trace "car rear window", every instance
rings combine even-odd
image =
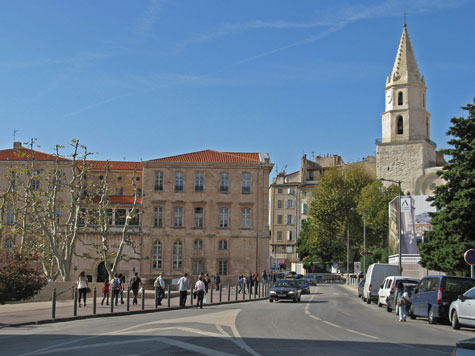
[[[475,286],[475,279],[471,279],[453,278],[447,277],[449,278],[444,278],[442,287],[445,292],[451,292],[461,294],[465,293],[468,290]]]

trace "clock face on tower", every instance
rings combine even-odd
[[[389,104],[392,102],[392,90],[388,90],[386,94],[386,103]]]

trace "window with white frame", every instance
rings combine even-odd
[[[293,209],[294,207],[294,200],[290,199],[288,200],[287,201],[286,208],[289,209]]]
[[[203,208],[199,207],[194,209],[194,227],[197,228],[203,228]]]
[[[243,208],[242,210],[241,208],[242,216],[242,228],[250,228],[251,226],[251,209],[249,208]]]
[[[288,241],[292,241],[293,239],[293,231],[287,231],[287,239]]]
[[[195,240],[194,241],[194,250],[202,250],[203,248],[203,241],[201,239],[197,239]]]
[[[41,171],[37,170],[33,172],[33,176],[31,182],[31,186],[33,190],[37,190],[40,189],[40,179],[39,181],[40,172]]]
[[[293,195],[295,195],[295,189],[294,187],[290,187],[289,189],[288,187],[288,194]]]
[[[288,214],[286,217],[286,221],[287,219],[286,224],[289,225],[293,225],[295,224],[294,215]]]
[[[243,194],[247,194],[251,193],[251,173],[247,172],[243,172],[242,175],[242,192]]]
[[[202,272],[204,271],[204,264],[203,260],[194,260],[192,265],[193,275],[198,275]]]
[[[221,172],[220,175],[220,192],[225,192],[226,194],[229,190],[229,174],[226,172]]]
[[[220,208],[219,211],[219,227],[221,228],[225,228],[229,227],[229,209],[227,208]]]
[[[155,183],[154,190],[157,191],[163,191],[164,175],[162,171],[159,171],[155,172]]]
[[[184,180],[184,172],[178,171],[179,172],[175,172],[175,192],[183,192]]]
[[[202,172],[196,172],[195,175],[195,192],[203,192],[204,190],[204,173]]]
[[[13,251],[14,245],[14,243],[13,238],[8,238],[4,240],[4,246],[5,250],[9,252]]]
[[[174,210],[174,227],[183,227],[183,207],[175,207]]]
[[[227,240],[220,240],[218,243],[218,249],[221,250],[226,250],[228,249]]]
[[[162,256],[163,251],[163,247],[162,242],[157,240],[158,241],[154,241],[152,248],[152,268],[155,269],[161,269],[163,265],[162,260],[163,262],[163,254]]]
[[[15,221],[15,212],[13,207],[12,206],[8,206],[7,209],[7,224],[13,224]]]
[[[154,207],[154,227],[163,227],[163,208],[161,207]]]
[[[183,247],[182,242],[178,241],[176,241],[173,245],[173,261],[172,265],[173,269],[182,269],[183,267]]]
[[[227,261],[219,261],[218,264],[218,274],[223,276],[227,275]]]

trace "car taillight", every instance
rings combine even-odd
[[[370,284],[369,286],[369,290],[371,293],[372,288],[372,284]]]
[[[437,298],[436,302],[439,303],[443,302],[442,301],[442,288],[440,287],[439,286],[437,294]]]

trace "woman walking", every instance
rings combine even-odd
[[[203,301],[205,293],[205,284],[202,279],[202,277],[199,277],[199,280],[196,282],[195,287],[194,289],[198,299],[196,308],[200,307],[202,310],[203,306]]]
[[[81,307],[81,298],[83,295],[84,305],[85,307],[86,305],[86,295],[88,286],[88,282],[84,272],[85,271],[81,272],[78,278],[77,285],[79,296],[79,307]]]
[[[110,286],[109,280],[107,278],[104,283],[104,285],[102,289],[103,297],[102,302],[101,300],[101,305],[103,305],[105,299],[106,301],[106,305],[109,305]]]

